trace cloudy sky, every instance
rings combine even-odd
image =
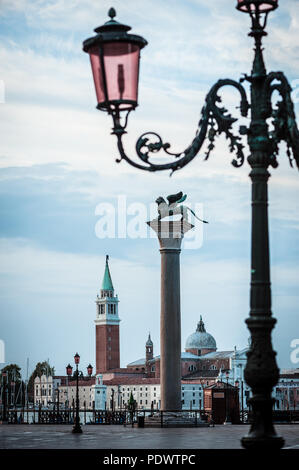
[[[118,154],[109,116],[95,109],[96,102],[88,56],[82,52],[82,41],[93,34],[93,29],[106,21],[111,0],[0,0],[0,99],[0,192],[1,202],[0,231],[1,319],[0,337],[6,344],[6,363],[19,363],[25,376],[28,357],[31,372],[36,362],[48,359],[60,375],[77,350],[81,354],[82,367],[95,362],[94,324],[95,300],[103,275],[105,255],[109,254],[113,282],[120,299],[121,335],[121,366],[144,356],[144,346],[149,330],[154,342],[154,353],[159,355],[159,330],[160,258],[157,239],[142,236],[140,225],[124,239],[118,236],[118,219],[126,214],[127,227],[150,217],[150,205],[158,195],[167,195],[182,190],[187,193],[192,208],[201,207],[201,214],[210,222],[196,240],[186,240],[181,257],[182,351],[188,335],[194,331],[201,314],[208,330],[215,337],[219,351],[247,347],[249,333],[244,322],[249,313],[250,229],[250,187],[248,163],[238,170],[233,167],[225,139],[218,139],[215,151],[208,161],[203,161],[203,151],[190,165],[171,177],[165,172],[153,174],[136,170],[125,163],[115,164]],[[146,131],[156,131],[179,152],[188,146],[194,135],[205,95],[218,78],[239,79],[241,73],[250,73],[252,58],[252,39],[248,37],[249,19],[234,8],[235,0],[143,1],[113,1],[119,21],[132,26],[134,33],[143,35],[150,43],[142,52],[139,93],[139,108],[131,114],[125,143],[128,152],[134,159],[134,145],[139,135]],[[278,321],[273,337],[280,367],[295,367],[290,358],[292,340],[298,337],[299,271],[298,267],[299,199],[298,170],[289,168],[285,148],[282,144],[278,169],[272,170],[269,184],[273,314]],[[281,0],[279,9],[270,15],[268,27],[270,34],[264,41],[267,70],[284,70],[293,86],[293,97],[299,114],[299,1]],[[114,238],[99,238],[97,228],[107,205],[115,212],[116,234]],[[238,97],[232,89],[223,94],[226,106],[238,117]],[[126,204],[126,212],[120,210],[120,201]]]

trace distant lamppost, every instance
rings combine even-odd
[[[229,388],[228,380],[229,378],[229,373],[227,370],[225,374],[226,376],[226,416],[224,424],[231,424],[230,413],[230,404],[229,397],[230,399]]]
[[[78,366],[80,361],[80,357],[78,353],[76,353],[74,357],[74,359],[76,367],[76,406],[75,423],[72,432],[75,433],[82,433],[82,429],[80,424],[79,407],[79,383],[78,385],[79,377],[79,373]]]
[[[80,424],[79,405],[79,371],[81,374],[83,373],[78,370],[78,368],[80,361],[80,356],[77,352],[74,357],[74,361],[76,366],[75,376],[76,374],[76,404],[75,419],[75,423],[72,430],[73,433],[82,433],[82,429]],[[69,363],[66,367],[66,372],[68,379],[71,377],[73,368]],[[87,367],[87,373],[89,377],[90,378],[92,374],[93,368],[90,363]]]
[[[120,157],[117,161],[124,160],[136,168],[152,172],[163,170],[175,171],[184,167],[199,153],[207,136],[209,143],[205,156],[206,161],[215,145],[215,136],[224,133],[230,144],[230,151],[237,155],[232,161],[233,166],[240,167],[245,161],[241,136],[247,136],[250,154],[247,160],[252,169],[250,175],[252,182],[252,240],[250,302],[250,315],[246,322],[251,334],[251,345],[247,355],[247,362],[245,370],[245,380],[252,390],[250,402],[252,409],[252,424],[248,435],[242,439],[242,445],[247,448],[281,448],[285,441],[276,434],[273,424],[272,415],[273,400],[271,395],[273,386],[278,382],[279,373],[271,341],[271,332],[276,321],[272,316],[271,301],[268,223],[268,206],[267,183],[269,176],[268,167],[277,168],[278,144],[283,141],[287,143],[287,154],[291,167],[294,161],[299,168],[299,132],[297,127],[289,82],[282,72],[271,72],[267,74],[263,59],[262,38],[267,35],[265,29],[269,12],[278,8],[278,0],[237,0],[237,9],[250,15],[252,25],[249,35],[255,39],[255,54],[251,75],[245,75],[239,82],[229,79],[219,80],[207,94],[195,138],[183,152],[175,153],[170,151],[170,144],[163,141],[156,132],[143,133],[136,142],[136,152],[140,163],[130,158],[125,152],[122,139],[126,131],[129,113],[137,107],[139,64],[140,50],[148,43],[143,37],[127,33],[131,28],[114,20],[116,13],[112,7],[109,12],[110,20],[100,27],[95,29],[96,35],[84,41],[83,50],[89,54],[99,109],[108,112],[113,118],[113,133],[116,137]],[[235,88],[241,94],[240,109],[242,117],[246,117],[251,109],[251,120],[249,126],[240,126],[239,135],[234,135],[233,124],[237,121],[220,103],[219,90],[227,85]],[[168,163],[155,163],[149,159],[161,150],[175,159]],[[248,102],[246,92],[241,82],[248,81],[251,88],[251,103]],[[278,92],[282,100],[273,105],[271,99],[274,92]],[[272,120],[270,130],[268,120]]]
[[[58,414],[59,412],[59,405],[60,395],[60,391],[58,387],[57,387],[55,391],[56,395],[57,411]]]
[[[239,409],[240,401],[240,392],[239,387],[240,383],[238,379],[235,382],[235,386],[237,389],[238,403],[238,407]],[[242,398],[241,415],[242,417],[241,420],[243,424],[243,396]]]
[[[111,391],[111,395],[110,408],[113,413],[114,410],[114,395],[115,391],[112,387]]]
[[[6,396],[7,390],[7,382],[8,378],[7,376],[7,372],[3,371],[5,372],[2,372],[2,419],[5,423],[7,420],[7,394]]]
[[[69,409],[69,379],[72,375],[73,368],[72,367],[69,363],[66,367],[67,383],[66,381],[67,389],[67,405]]]

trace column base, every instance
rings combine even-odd
[[[268,449],[277,450],[281,449],[284,445],[284,440],[282,437],[274,435],[272,436],[254,436],[246,435],[248,436],[244,436],[241,440],[241,443],[244,448],[251,450],[263,450]]]
[[[72,433],[82,433],[82,428],[79,426],[77,426],[75,425],[72,430]]]

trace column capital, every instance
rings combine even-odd
[[[163,221],[156,219],[146,222],[157,234],[160,245],[160,251],[175,251],[180,252],[181,244],[183,238],[185,233],[195,227],[184,219],[176,221]]]

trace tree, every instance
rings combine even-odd
[[[17,382],[21,382],[21,372],[20,374],[21,368],[16,364],[10,364],[1,369],[1,375],[5,372],[7,375],[7,381],[8,383],[12,381]]]
[[[2,403],[6,400],[6,405],[24,404],[24,397],[25,385],[22,380],[20,370],[21,372],[21,368],[16,364],[10,364],[1,369],[1,392]],[[6,377],[2,376],[3,373],[6,373]],[[3,393],[6,393],[4,398]]]
[[[28,383],[28,393],[29,401],[33,401],[34,395],[34,381],[36,377],[41,377],[42,375],[53,376],[54,376],[55,372],[55,368],[50,366],[49,362],[47,361],[43,361],[45,362],[38,362],[35,367],[35,368],[30,377]]]

